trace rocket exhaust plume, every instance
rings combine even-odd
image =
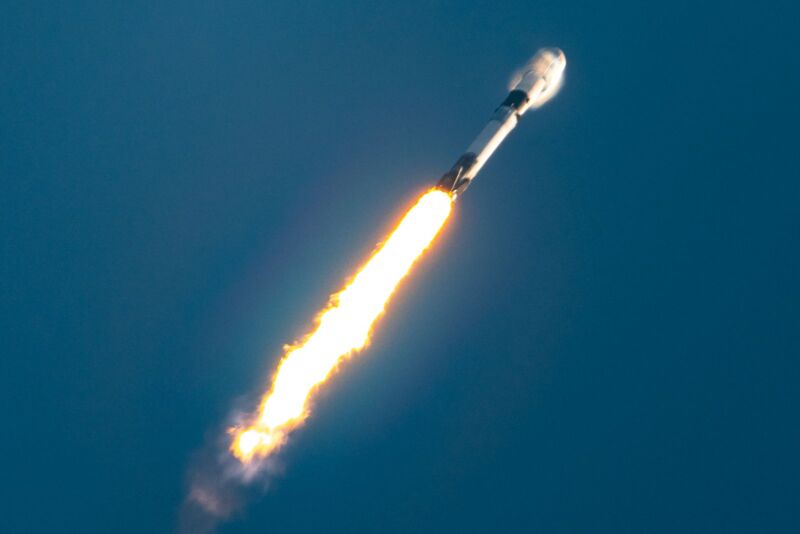
[[[179,516],[179,532],[196,534],[212,532],[219,521],[239,512],[246,497],[245,484],[261,481],[263,488],[280,468],[274,455],[286,441],[291,432],[309,416],[309,402],[316,388],[328,378],[341,361],[367,345],[373,324],[381,315],[392,294],[418,258],[432,242],[450,215],[453,199],[449,193],[436,188],[425,192],[342,291],[333,295],[328,306],[318,317],[316,329],[294,345],[288,347],[268,388],[255,413],[240,419],[245,422],[229,429],[224,443],[215,440],[194,456],[189,470],[188,493]]]
[[[328,308],[319,316],[317,328],[298,344],[289,347],[255,416],[247,426],[230,429],[233,438],[229,451],[245,465],[266,457],[278,449],[286,440],[288,433],[308,416],[309,399],[316,387],[324,381],[344,358],[361,349],[367,344],[373,323],[382,314],[387,303],[398,284],[406,275],[415,261],[429,245],[449,216],[453,199],[447,193],[434,189],[422,196],[407,213],[385,242],[356,275],[345,289],[334,295]]]
[[[379,317],[395,288],[409,270],[416,259],[430,244],[449,215],[453,200],[463,193],[481,168],[528,109],[538,107],[551,98],[559,88],[566,61],[562,51],[555,48],[541,49],[517,76],[510,93],[497,109],[487,125],[450,171],[441,178],[436,188],[426,193],[406,215],[384,244],[357,274],[349,285],[332,299],[332,305],[321,314],[317,329],[298,344],[289,348],[280,364],[269,390],[263,399],[256,415],[247,426],[231,429],[233,437],[230,452],[244,464],[268,456],[285,442],[288,433],[305,419],[308,413],[308,400],[315,387],[326,379],[342,359],[364,347],[368,341],[372,324]]]
[[[395,289],[436,236],[448,218],[454,201],[461,196],[487,161],[528,110],[537,108],[553,97],[560,87],[566,62],[563,52],[556,48],[546,48],[539,51],[514,78],[510,91],[478,136],[431,190],[422,195],[380,247],[361,268],[344,289],[332,297],[329,305],[318,317],[316,329],[294,345],[288,347],[256,411],[228,430],[227,439],[215,461],[209,461],[208,454],[197,462],[199,467],[191,471],[189,493],[181,518],[182,529],[186,532],[209,532],[220,518],[229,516],[239,508],[244,482],[251,482],[266,471],[269,475],[275,468],[274,455],[287,440],[290,433],[308,417],[310,400],[317,387],[325,381],[343,360],[366,346],[374,323],[381,315]]]

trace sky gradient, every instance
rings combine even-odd
[[[504,97],[511,73],[541,46],[559,46],[567,55],[566,84],[554,101],[526,116],[457,204],[448,227],[395,296],[366,353],[348,362],[318,397],[313,416],[281,456],[285,472],[221,532],[397,532],[788,532],[800,530],[800,433],[797,422],[800,339],[798,114],[797,10],[781,3],[743,3],[435,2],[254,2],[10,3],[0,9],[0,261],[1,405],[5,414],[2,532],[172,532],[191,455],[213,436],[234,406],[252,406],[286,344],[307,331],[313,318],[415,197],[449,168]]]

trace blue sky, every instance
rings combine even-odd
[[[198,3],[13,3],[2,8],[0,70],[0,325],[4,337],[0,381],[5,418],[2,532],[168,532],[174,529],[190,455],[213,436],[232,408],[263,387],[286,343],[297,337],[413,198],[450,167],[504,96],[511,73],[541,46],[560,46],[568,58],[566,84],[556,99],[526,117],[465,194],[437,245],[402,286],[366,353],[348,363],[319,396],[313,416],[281,457],[286,472],[220,532],[785,532],[798,530],[798,448],[799,300],[796,11],[789,4],[509,2]]]

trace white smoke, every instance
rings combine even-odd
[[[181,534],[212,534],[220,524],[236,517],[240,514],[249,500],[266,492],[275,476],[283,472],[282,465],[276,455],[261,460],[243,464],[231,455],[229,450],[230,440],[227,433],[219,429],[212,433],[215,439],[209,439],[205,446],[194,454],[189,461],[186,479],[186,496],[179,512],[177,531]],[[231,419],[240,420],[243,416],[237,415]]]

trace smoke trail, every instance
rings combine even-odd
[[[204,447],[192,455],[188,464],[186,483],[186,496],[179,512],[177,531],[181,534],[208,534],[214,532],[219,524],[236,517],[242,512],[247,501],[265,492],[276,475],[283,471],[282,463],[274,456],[259,463],[258,467],[246,466],[229,453],[230,437],[220,428],[213,434],[215,437],[208,439]]]

